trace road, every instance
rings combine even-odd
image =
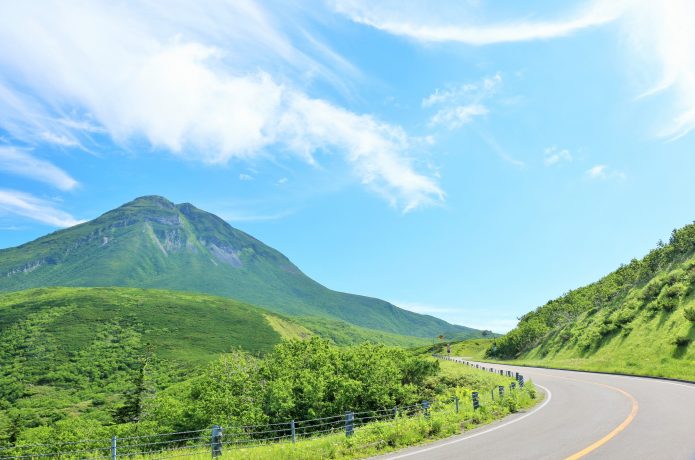
[[[522,373],[528,382],[530,378],[545,395],[544,401],[526,412],[515,414],[497,422],[443,440],[377,457],[379,459],[437,460],[458,459],[573,459],[643,459],[647,460],[672,459],[695,460],[695,384],[634,377],[479,363],[488,367]]]

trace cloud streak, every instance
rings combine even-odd
[[[181,158],[212,164],[225,164],[234,159],[295,156],[312,165],[319,165],[321,154],[341,153],[356,179],[405,211],[439,202],[445,197],[436,180],[418,172],[418,149],[403,129],[368,115],[355,113],[306,93],[293,80],[305,80],[307,73],[340,85],[337,74],[293,46],[291,38],[277,24],[270,13],[252,2],[201,2],[194,5],[181,2],[166,8],[151,4],[97,2],[69,3],[48,1],[37,9],[30,3],[3,3],[0,10],[0,124],[16,138],[34,144],[37,139],[65,147],[87,144],[90,136],[104,133],[124,148],[144,139],[156,149],[167,151]],[[312,46],[333,63],[340,62],[340,68],[350,68],[348,63],[312,39]]]
[[[68,227],[76,225],[84,221],[77,220],[69,214],[56,208],[52,202],[38,198],[33,195],[14,190],[0,189],[0,214],[5,214],[21,216],[36,221],[53,226],[60,227]]]
[[[548,39],[570,35],[580,30],[605,24],[613,21],[620,15],[620,9],[607,2],[592,2],[585,7],[562,18],[549,20],[513,20],[490,24],[478,24],[465,17],[450,17],[433,18],[424,11],[420,11],[399,7],[390,3],[347,0],[334,2],[336,10],[348,17],[353,21],[393,34],[425,42],[456,42],[476,46],[534,40]]]
[[[37,158],[31,155],[27,152],[13,147],[0,147],[0,171],[29,178],[41,182],[48,184],[63,191],[72,190],[78,186],[78,182],[64,171],[51,163]]]

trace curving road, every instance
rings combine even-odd
[[[527,380],[532,379],[539,389],[545,393],[545,400],[527,412],[515,414],[495,423],[459,435],[422,446],[403,450],[376,458],[382,459],[435,460],[460,459],[603,459],[618,460],[622,459],[669,460],[678,459],[695,460],[695,384],[684,383],[644,378],[480,363],[489,368],[508,370],[521,373]]]

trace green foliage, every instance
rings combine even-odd
[[[284,315],[317,317],[346,322],[361,327],[389,333],[428,338],[440,334],[472,337],[481,336],[481,331],[450,324],[434,317],[406,311],[382,300],[332,291],[307,277],[281,253],[243,232],[234,228],[218,217],[187,204],[175,205],[161,196],[140,197],[91,221],[53,233],[18,247],[0,250],[0,291],[10,291],[49,286],[121,286],[198,292],[229,297],[260,306]]]
[[[187,377],[188,372],[217,358],[220,354],[239,347],[252,353],[268,353],[282,338],[268,323],[265,311],[227,299],[176,292],[119,288],[49,288],[0,295],[0,414],[0,438],[13,436],[10,432],[47,424],[74,417],[91,420],[98,424],[135,421],[141,418],[144,403],[159,391]]]
[[[695,307],[691,306],[684,309],[683,314],[685,318],[689,321],[693,323],[695,323]]]
[[[634,329],[634,322],[644,311],[650,318],[661,312],[673,312],[687,298],[695,277],[695,262],[689,260],[695,250],[695,223],[673,231],[668,244],[660,244],[641,260],[635,259],[595,283],[570,291],[561,297],[553,300],[522,317],[517,327],[495,342],[495,349],[488,350],[488,357],[509,359],[523,356],[538,347],[545,356],[550,352],[573,346],[583,353],[598,349],[611,337],[619,332],[628,336]],[[553,346],[560,336],[565,338]]]
[[[605,371],[611,371],[690,379],[695,379],[695,348],[686,346],[695,339],[695,298],[692,294],[695,281],[695,223],[673,232],[668,244],[660,244],[641,260],[634,260],[594,283],[571,291],[524,315],[516,328],[494,342],[487,352],[488,359],[517,359],[528,364]]]

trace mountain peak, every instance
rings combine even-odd
[[[282,314],[338,319],[360,326],[395,333],[428,337],[446,333],[452,334],[473,332],[466,328],[452,325],[440,320],[402,310],[382,300],[332,291],[308,277],[283,254],[231,225],[219,217],[187,203],[175,204],[163,196],[149,195],[137,198],[82,225],[62,230],[15,248],[0,250],[0,291],[6,291],[49,286],[120,286],[182,290],[226,296],[257,305]]]
[[[176,208],[175,204],[166,198],[158,195],[147,195],[136,198],[120,207],[146,207],[153,206],[166,209],[174,209]]]

